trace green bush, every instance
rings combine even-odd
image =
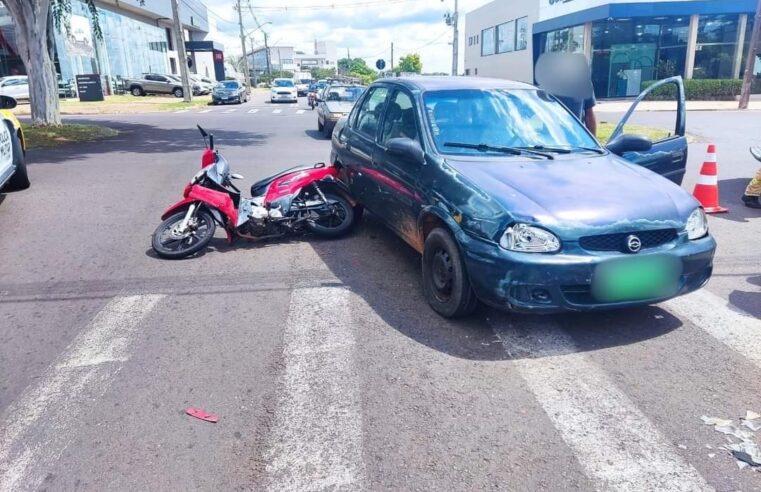
[[[684,81],[686,100],[702,100],[733,101],[740,93],[742,84],[742,80],[732,79],[693,79]],[[668,84],[656,89],[648,95],[647,100],[676,100],[676,86],[673,84]],[[656,82],[654,81],[644,81],[642,85],[643,90]]]

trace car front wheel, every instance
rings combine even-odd
[[[456,242],[449,231],[443,228],[435,228],[426,238],[424,247],[422,263],[423,286],[425,298],[434,311],[446,318],[451,318],[464,316],[473,312],[477,306],[478,302],[469,280],[465,265]]]
[[[183,90],[180,88],[176,88],[173,92],[174,96],[178,98],[182,98],[184,94],[183,95]]]

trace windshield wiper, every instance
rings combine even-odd
[[[539,150],[547,152],[553,152],[561,154],[568,154],[572,153],[577,150],[584,151],[594,152],[599,154],[603,154],[606,152],[603,149],[580,146],[575,146],[571,145],[565,146],[560,146],[556,147],[540,145],[534,145],[536,146],[526,147],[529,149]]]
[[[550,154],[536,151],[529,148],[493,146],[485,144],[475,144],[452,142],[447,142],[443,144],[446,147],[452,147],[472,149],[483,152],[494,151],[517,156],[525,153],[540,156],[550,160],[554,160],[554,157]]]

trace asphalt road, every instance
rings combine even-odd
[[[737,420],[750,409],[761,413],[761,214],[740,207],[741,184],[755,168],[744,147],[761,134],[761,113],[695,113],[687,122],[702,142],[692,144],[688,188],[692,186],[708,140],[719,145],[723,200],[733,212],[709,219],[720,246],[713,281],[700,293],[656,306],[609,313],[535,317],[506,314],[483,308],[467,319],[450,321],[437,317],[422,300],[419,256],[369,216],[352,236],[331,242],[299,237],[288,241],[228,246],[220,235],[206,253],[185,261],[162,261],[152,255],[149,239],[163,209],[177,199],[199,165],[202,144],[195,123],[214,131],[219,149],[248,183],[291,165],[328,160],[330,142],[316,135],[316,115],[300,106],[274,106],[259,100],[244,105],[176,113],[88,118],[121,129],[119,137],[90,144],[29,153],[31,189],[0,197],[0,490],[690,490],[761,490],[761,473],[741,468],[722,446],[730,438],[700,421],[703,415]],[[187,407],[199,407],[220,417],[216,425],[186,416]],[[665,115],[646,115],[659,124]]]

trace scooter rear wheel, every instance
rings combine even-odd
[[[307,222],[309,229],[316,234],[325,237],[333,238],[346,234],[351,228],[354,222],[354,209],[346,199],[341,196],[327,193],[324,195],[333,211],[331,215],[323,217],[317,220]]]
[[[180,259],[194,254],[205,248],[214,236],[216,225],[211,214],[205,210],[198,210],[188,233],[181,234],[176,230],[185,217],[186,211],[179,212],[170,216],[159,225],[152,236],[152,247],[158,256],[168,259]]]

